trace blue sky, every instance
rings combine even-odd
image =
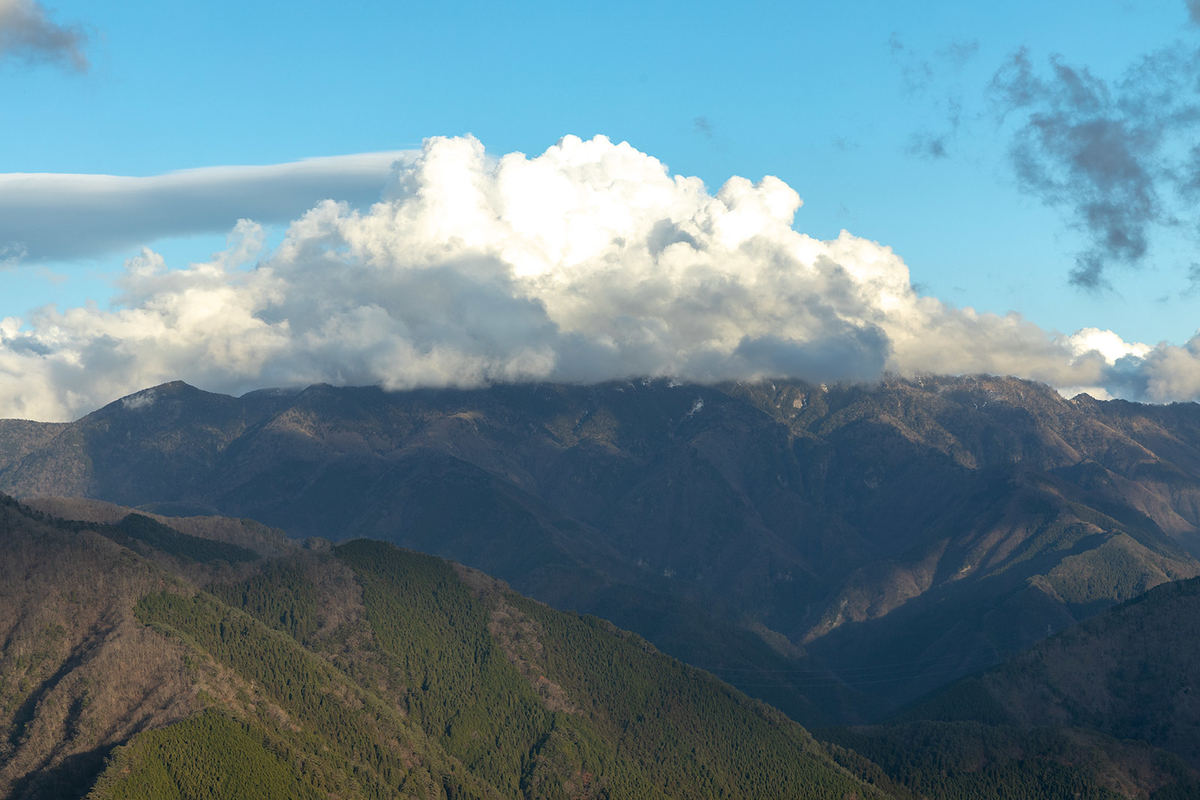
[[[1052,101],[1022,106],[1000,88],[1022,47],[1034,74],[1050,81],[1053,57],[1123,96],[1139,96],[1131,68],[1156,52],[1192,53],[1200,41],[1185,0],[985,4],[868,2],[822,3],[334,3],[300,0],[285,3],[0,1],[0,29],[5,7],[33,9],[68,36],[67,44],[41,48],[0,38],[0,173],[58,173],[148,176],[203,167],[282,164],[308,158],[416,149],[429,136],[474,134],[492,154],[540,154],[566,134],[623,141],[716,190],[731,176],[778,176],[804,198],[793,228],[819,238],[835,238],[841,229],[890,247],[906,262],[918,292],[959,308],[1018,313],[1047,331],[1069,334],[1085,326],[1111,330],[1128,342],[1183,344],[1197,332],[1196,297],[1187,294],[1196,257],[1195,207],[1171,187],[1159,187],[1164,205],[1144,227],[1146,253],[1110,259],[1081,286],[1079,254],[1096,250],[1097,230],[1081,225],[1079,185],[1055,193],[1020,171],[1011,154],[1032,112],[1053,112]],[[220,249],[239,209],[231,202],[231,219],[197,222],[197,229],[62,257],[12,251],[1,276],[0,317],[23,317],[42,305],[108,307],[121,293],[112,281],[145,244],[179,269]],[[1183,163],[1194,129],[1184,123],[1148,157],[1152,167]],[[282,238],[281,220],[265,220],[269,245]],[[1042,147],[1043,175],[1054,172],[1056,154]],[[74,235],[69,224],[53,235],[66,240]]]

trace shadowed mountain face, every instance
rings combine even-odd
[[[596,613],[642,634],[667,652],[710,670],[806,722],[864,719],[1019,650],[1052,632],[1163,582],[1200,575],[1200,406],[1066,400],[1047,387],[1010,378],[938,378],[861,387],[786,383],[705,387],[656,380],[585,387],[540,385],[390,393],[378,389],[317,386],[299,392],[265,391],[231,399],[175,383],[144,391],[64,427],[0,426],[0,489],[24,497],[53,494],[90,497],[167,514],[219,514],[257,519],[297,536],[380,538],[480,568],[553,605]]]
[[[958,682],[899,714],[905,721],[970,722],[1023,727],[1060,726],[1095,729],[1120,739],[1141,740],[1174,752],[1200,769],[1200,582],[1199,578],[1163,585],[1041,643],[998,668]]]
[[[877,764],[888,778],[919,795],[965,797],[1106,796],[1078,783],[1079,776],[1061,771],[1064,762],[1099,776],[1107,791],[1159,800],[1200,798],[1200,653],[1200,578],[1164,584],[1048,639],[1002,665],[954,683],[894,714],[889,725],[829,729],[819,732],[836,755],[840,746]]]

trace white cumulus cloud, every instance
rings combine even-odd
[[[888,247],[844,232],[834,240],[820,241],[792,228],[801,197],[778,178],[731,179],[714,194],[697,178],[672,175],[662,163],[624,143],[568,137],[535,158],[516,153],[494,158],[473,137],[429,139],[420,154],[397,163],[381,201],[362,211],[336,201],[319,202],[292,222],[282,245],[264,253],[261,227],[240,221],[226,250],[207,262],[172,270],[151,250],[128,262],[115,307],[47,308],[0,322],[0,415],[66,420],[130,392],[176,378],[226,393],[322,381],[403,388],[536,380],[589,381],[648,375],[704,381],[793,376],[815,381],[872,380],[885,373],[987,373],[1023,375],[1059,386],[1089,386],[1156,400],[1195,396],[1200,390],[1200,346],[1150,348],[1125,343],[1109,331],[1086,330],[1070,337],[1047,331],[1019,317],[958,309],[914,292],[905,263]]]
[[[1093,351],[1099,353],[1110,366],[1123,358],[1130,357],[1143,360],[1152,350],[1151,346],[1140,343],[1126,343],[1116,332],[1090,327],[1079,330],[1067,339],[1073,352],[1077,355],[1083,355]]]

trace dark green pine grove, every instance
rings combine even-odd
[[[507,797],[793,797],[836,798],[873,793],[835,764],[798,725],[763,704],[746,698],[707,675],[656,653],[645,642],[595,618],[563,614],[495,587],[474,592],[448,562],[361,539],[333,549],[334,557],[351,568],[362,589],[363,631],[349,634],[356,642],[312,642],[366,682],[391,687],[403,712],[450,755]],[[306,574],[329,568],[317,558],[310,557],[270,568],[243,583],[213,587],[213,593],[245,608],[267,624],[303,639],[314,635],[315,589]],[[196,624],[181,600],[164,596],[142,601],[149,617],[191,633]],[[219,647],[208,623],[205,646]],[[501,617],[514,628],[505,632]]]
[[[822,770],[797,768],[804,760],[818,761],[819,747],[804,730],[773,709],[747,697],[699,671],[658,655],[644,641],[597,618],[561,614],[526,598],[512,598],[513,605],[534,620],[542,632],[545,670],[574,697],[584,698],[587,713],[602,733],[618,742],[621,755],[633,760],[652,781],[675,790],[681,796],[751,797],[840,796],[846,786],[838,775]]]
[[[148,732],[139,736],[134,744],[119,752],[93,792],[93,796],[122,800],[143,800],[147,798],[214,800],[218,798],[237,797],[243,800],[268,800],[285,797],[301,800],[318,800],[326,795],[297,773],[288,761],[286,752],[277,751],[277,745],[253,727],[215,711],[206,711],[200,715],[166,728]]]
[[[412,730],[397,712],[372,695],[361,690],[322,659],[313,656],[292,639],[271,630],[253,618],[202,593],[192,597],[167,593],[146,596],[138,605],[138,616],[146,623],[179,636],[262,690],[260,724],[273,731],[293,755],[298,778],[325,792],[350,793],[371,798],[386,798],[416,785],[427,789],[435,783],[432,773],[454,771],[438,761],[436,751],[422,753],[424,738]],[[487,796],[456,785],[456,796]],[[420,767],[410,766],[415,757]]]

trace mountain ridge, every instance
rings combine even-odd
[[[598,618],[560,612],[512,592],[503,582],[471,568],[374,541],[289,543],[270,555],[217,548],[232,532],[264,552],[280,547],[278,533],[247,520],[160,519],[94,501],[54,502],[108,521],[66,520],[0,497],[0,543],[11,556],[0,567],[0,731],[0,797],[111,800],[398,797],[452,798],[789,797],[837,800],[992,800],[1028,796],[1048,800],[1176,799],[1191,796],[1199,774],[1149,746],[1084,729],[991,727],[977,723],[909,723],[893,729],[822,731],[820,743],[775,709],[741,694],[709,674],[663,656],[648,641]],[[96,630],[92,618],[117,620]]]
[[[178,531],[172,539],[151,518],[131,514],[116,525],[60,520],[0,496],[0,542],[8,555],[0,569],[0,798],[156,799],[200,796],[248,800],[262,797],[421,798],[723,797],[889,798],[839,765],[796,722],[710,677],[658,653],[642,639],[595,618],[564,614],[521,597],[487,576],[381,542],[358,540],[332,548],[317,542],[275,556],[228,559],[229,551],[212,550],[215,540]],[[138,523],[124,539],[116,527]]]
[[[0,466],[0,488],[26,498],[41,494],[90,496],[147,511],[256,518],[297,536],[382,538],[474,566],[560,608],[598,613],[644,634],[667,652],[723,675],[806,722],[863,721],[871,708],[897,706],[982,663],[955,653],[989,652],[994,662],[1054,630],[1166,581],[1200,575],[1200,408],[1191,403],[1159,407],[1063,396],[1032,381],[985,377],[890,379],[874,386],[817,386],[796,382],[700,386],[662,380],[582,386],[528,385],[389,393],[373,387],[263,391],[231,399],[175,383],[144,390],[54,432],[53,437]],[[896,673],[871,684],[853,680],[855,664],[903,662],[925,658],[953,666],[937,674]],[[813,691],[788,672],[821,674],[829,691]]]
[[[1200,769],[1200,700],[1194,688],[1200,680],[1200,577],[1161,585],[1045,640],[999,667],[960,681],[898,713],[897,720],[977,721],[1026,727],[1058,725],[1094,729],[1119,738],[1142,740],[1176,753]]]

